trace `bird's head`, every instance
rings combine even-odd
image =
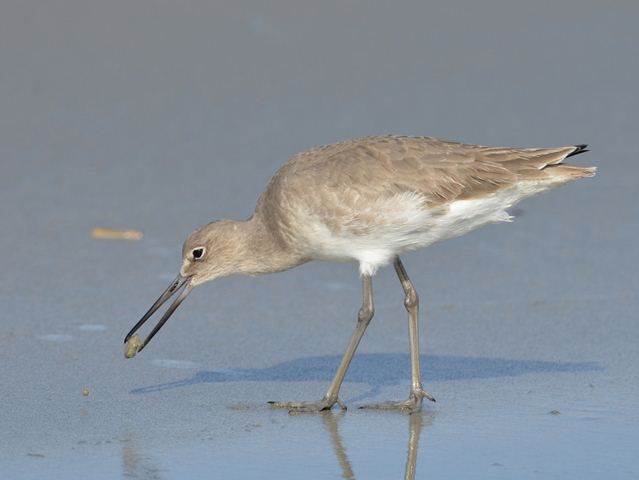
[[[177,296],[156,325],[136,351],[141,351],[150,341],[195,286],[214,279],[230,275],[240,271],[244,243],[241,228],[242,222],[223,220],[207,224],[197,229],[188,236],[183,245],[182,252],[182,263],[180,272],[176,278],[126,336],[124,342],[128,342],[139,328],[165,303],[176,294]]]
[[[182,265],[180,271],[180,276],[190,279],[190,285],[194,287],[205,282],[230,275],[238,272],[244,244],[241,229],[241,222],[225,220],[220,220],[203,225],[188,236],[183,245],[182,252]]]

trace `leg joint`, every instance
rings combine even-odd
[[[419,306],[419,297],[415,289],[412,286],[407,289],[405,293],[406,293],[404,301],[404,305],[408,311]]]
[[[373,318],[374,312],[374,308],[371,306],[363,306],[359,309],[358,314],[358,322],[364,323],[368,324],[371,320]]]

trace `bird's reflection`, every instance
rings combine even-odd
[[[341,418],[344,414],[344,412],[335,413],[331,411],[322,413],[322,417],[323,421],[329,433],[332,445],[336,455],[342,471],[342,477],[345,479],[351,480],[355,479],[352,468],[347,456],[346,450],[344,446],[343,441],[338,429],[338,417]]]
[[[123,477],[144,480],[160,480],[164,477],[162,474],[163,470],[157,467],[153,459],[141,453],[134,434],[127,433],[120,440],[122,450],[121,454],[122,460]]]
[[[140,448],[139,442],[144,439],[138,437],[132,432],[127,432],[120,438],[123,477],[144,480],[161,480],[168,471],[158,467],[158,459],[146,453],[144,448]],[[404,476],[405,480],[414,480],[416,476],[416,470],[420,436],[422,428],[432,423],[432,412],[419,412],[402,418],[404,414],[397,415],[397,421],[408,421],[408,428],[406,458]],[[346,413],[330,411],[320,414],[322,422],[328,433],[330,441],[341,471],[341,477],[348,480],[355,480],[356,476],[352,465],[348,457],[347,450],[340,431],[340,425]]]
[[[342,478],[352,480],[356,478],[350,462],[347,455],[346,449],[339,431],[339,423],[344,415],[344,412],[334,412],[331,411],[322,413],[322,419],[329,433],[332,445],[342,472]],[[428,424],[432,421],[428,413],[419,412],[408,416],[408,440],[407,453],[404,476],[405,480],[414,480],[416,475],[417,454],[419,446],[419,440],[425,417]]]
[[[419,444],[419,440],[423,423],[424,414],[420,412],[408,416],[409,424],[409,429],[407,453],[407,458],[405,468],[405,473],[404,478],[407,480],[414,480],[416,473],[416,467],[417,455]]]

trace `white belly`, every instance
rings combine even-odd
[[[360,273],[373,275],[379,267],[390,263],[395,257],[403,252],[427,246],[439,241],[459,236],[485,224],[511,221],[512,217],[505,211],[522,199],[548,189],[550,185],[537,182],[521,182],[516,185],[481,198],[455,201],[446,207],[432,210],[425,206],[423,197],[416,193],[405,193],[370,204],[354,213],[339,231],[331,231],[321,219],[306,218],[304,233],[312,258],[338,261],[359,261]]]

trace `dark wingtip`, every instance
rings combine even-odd
[[[566,158],[583,153],[588,152],[588,145],[586,144],[577,144],[579,145],[574,145],[575,150],[569,154],[568,154]]]

